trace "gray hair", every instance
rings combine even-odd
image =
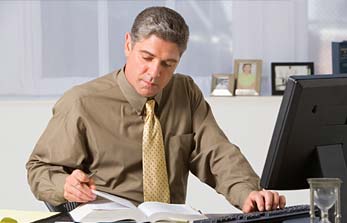
[[[138,14],[135,20],[131,29],[131,37],[133,46],[137,42],[147,38],[153,35],[164,40],[176,43],[180,51],[181,56],[186,49],[189,36],[189,28],[184,19],[180,14],[173,10],[169,8],[163,7],[149,7],[144,10]]]

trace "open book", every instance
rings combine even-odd
[[[185,204],[169,204],[157,202],[144,202],[137,207],[129,201],[114,195],[99,191],[93,191],[97,196],[104,198],[103,200],[96,199],[98,200],[81,205],[70,212],[70,214],[74,221],[81,222],[111,222],[125,220],[133,220],[137,222],[151,222],[164,221],[181,222],[179,221],[187,222],[200,219],[207,219],[204,215]]]

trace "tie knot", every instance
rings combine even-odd
[[[146,110],[147,114],[154,114],[155,100],[151,99],[152,100],[148,100],[146,103]]]

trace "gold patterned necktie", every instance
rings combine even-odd
[[[152,99],[147,101],[146,106],[146,114],[143,133],[143,145],[142,143],[143,151],[143,156],[142,154],[143,162],[143,181],[144,201],[157,201],[161,202],[170,203],[170,195],[167,172],[164,147],[161,127],[158,119],[154,113],[155,101]]]

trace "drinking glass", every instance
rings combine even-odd
[[[339,223],[341,218],[340,207],[340,188],[341,180],[337,178],[308,178],[308,182],[310,186],[310,206],[311,208],[310,213],[311,221],[315,218],[314,207],[315,203],[318,208],[319,208],[321,212],[321,216],[320,223],[331,223],[329,219],[328,212],[331,207],[335,204],[335,223]]]

